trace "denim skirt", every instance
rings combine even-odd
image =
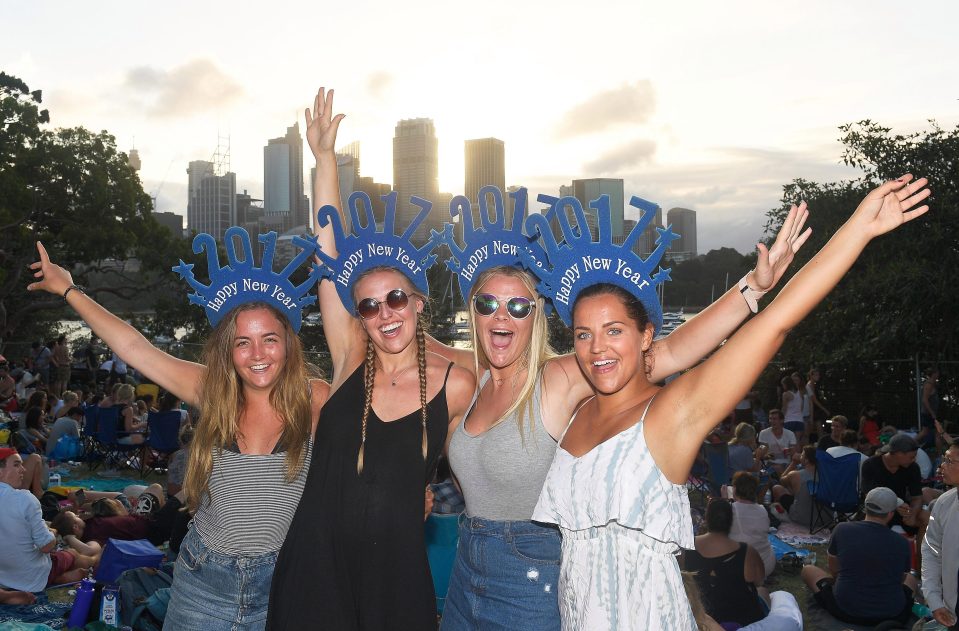
[[[191,528],[181,545],[175,567],[170,601],[162,629],[173,631],[257,631],[265,628],[272,577],[278,551],[255,556],[234,556],[213,551],[204,544],[195,529]]]
[[[459,523],[459,540],[441,624],[441,631],[495,630],[557,631],[561,628],[557,592],[560,564],[561,540],[558,528],[529,521],[494,521],[462,514]]]

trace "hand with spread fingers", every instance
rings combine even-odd
[[[307,107],[305,111],[306,127],[305,133],[308,144],[316,159],[324,155],[328,156],[334,154],[335,141],[339,125],[346,114],[338,114],[332,117],[334,90],[321,87],[316,95],[312,110]]]
[[[755,290],[764,292],[768,291],[774,287],[788,268],[795,255],[808,239],[812,232],[811,228],[803,229],[809,215],[805,201],[798,206],[792,205],[789,212],[778,233],[772,247],[768,248],[762,243],[757,244],[758,256],[756,267],[749,276],[749,284]]]
[[[928,204],[912,209],[931,195],[931,190],[927,188],[928,180],[923,178],[913,181],[913,174],[906,174],[895,180],[889,181],[873,190],[865,197],[851,217],[850,222],[855,224],[870,239],[888,232],[926,213],[929,209]]]
[[[39,259],[28,267],[34,272],[34,278],[39,279],[27,286],[27,291],[44,291],[62,296],[66,290],[74,284],[71,274],[65,269],[51,261],[45,248],[41,242],[37,241],[36,246],[38,251]]]

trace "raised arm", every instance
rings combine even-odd
[[[204,366],[176,358],[156,348],[134,328],[105,309],[81,291],[74,288],[67,294],[66,301],[87,324],[93,332],[125,362],[159,385],[195,407],[200,405],[199,384],[206,370]],[[40,260],[29,265],[38,280],[26,286],[29,291],[41,290],[61,296],[74,284],[70,273],[51,261],[43,245],[37,241],[37,247]]]
[[[739,287],[733,287],[694,318],[688,321],[664,338],[653,342],[653,363],[650,379],[655,382],[660,381],[669,375],[694,365],[726,339],[752,312]],[[778,233],[771,248],[767,249],[763,243],[757,244],[758,256],[756,268],[747,274],[746,281],[751,290],[763,294],[775,287],[799,250],[811,234],[811,228],[803,229],[809,214],[804,201],[798,206],[793,206]]]
[[[930,195],[925,178],[910,184],[913,176],[907,175],[897,180],[888,182],[870,192],[847,221],[828,242],[789,282],[770,305],[749,322],[707,361],[669,384],[658,396],[651,411],[656,422],[650,424],[650,448],[667,477],[673,481],[686,477],[700,443],[710,430],[748,391],[783,342],[788,331],[801,321],[828,293],[850,268],[870,240],[924,214],[929,206],[909,210]]]
[[[306,129],[306,139],[316,160],[316,173],[313,185],[313,213],[315,222],[317,210],[328,204],[338,209],[342,223],[346,225],[340,199],[335,150],[335,144],[338,127],[345,114],[332,115],[334,90],[327,91],[321,87],[315,97],[313,107],[305,109]],[[318,286],[319,306],[322,314],[324,329],[334,369],[334,383],[345,377],[345,367],[361,360],[365,352],[364,333],[360,324],[344,307],[332,282],[323,279]],[[323,252],[335,257],[337,253],[332,224],[322,227],[316,224],[316,233],[318,242]]]

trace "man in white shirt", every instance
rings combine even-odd
[[[770,426],[759,433],[758,442],[767,445],[771,459],[769,464],[781,474],[789,463],[797,442],[795,434],[790,430],[784,428],[784,418],[782,412],[777,409],[771,409],[768,414]]]
[[[55,551],[56,537],[43,520],[40,502],[30,491],[16,489],[22,482],[25,470],[20,455],[12,448],[0,448],[0,513],[0,539],[3,543],[3,552],[0,556],[0,586],[10,589],[31,592],[41,592],[48,586],[57,582],[70,582],[80,580],[95,563],[96,558],[79,555],[73,551]]]

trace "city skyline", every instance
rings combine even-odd
[[[527,185],[533,198],[579,178],[622,178],[627,196],[638,194],[667,208],[692,208],[698,212],[700,252],[725,244],[747,252],[761,236],[766,211],[778,205],[783,185],[798,177],[824,183],[857,175],[841,163],[840,125],[869,118],[904,134],[926,128],[931,117],[947,128],[959,123],[957,43],[948,25],[959,21],[959,5],[943,0],[924,2],[918,25],[886,5],[856,7],[819,0],[787,7],[747,0],[732,7],[697,1],[681,4],[604,1],[586,8],[561,2],[496,3],[469,11],[431,0],[418,5],[414,16],[408,7],[373,0],[330,7],[319,17],[286,0],[264,6],[242,2],[223,8],[174,0],[157,7],[110,1],[98,4],[53,0],[49,3],[14,3],[4,12],[9,29],[0,46],[4,70],[43,92],[54,126],[81,126],[114,134],[121,150],[138,149],[144,190],[158,199],[157,210],[185,213],[188,185],[182,175],[190,161],[210,159],[220,135],[231,135],[236,188],[262,200],[263,142],[299,121],[319,84],[337,88],[336,110],[346,113],[338,144],[363,143],[363,176],[380,183],[391,181],[391,138],[397,120],[428,117],[436,123],[439,191],[464,194],[464,140],[493,137],[506,142],[506,185]],[[325,24],[320,54],[307,25]],[[900,90],[904,83],[923,85],[923,90]]]

